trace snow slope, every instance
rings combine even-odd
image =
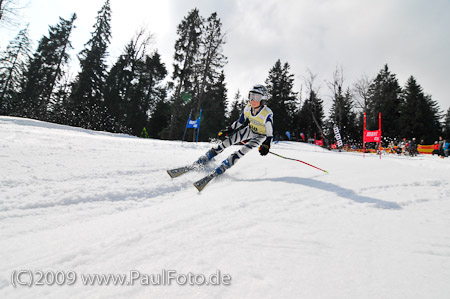
[[[262,157],[255,151],[249,153],[222,176],[213,181],[199,194],[191,183],[208,173],[204,171],[193,172],[172,180],[164,170],[190,163],[211,146],[206,143],[186,143],[134,138],[130,136],[91,131],[24,119],[1,116],[0,124],[0,298],[328,298],[425,298],[450,299],[450,160],[427,156],[414,157],[379,156],[324,151],[306,144],[282,142],[272,147],[273,152],[302,160],[328,170],[326,174],[306,165],[270,155]],[[150,275],[173,269],[178,274],[201,274],[207,277],[217,271],[231,276],[231,285],[161,285],[83,285],[81,274],[127,274],[134,270]],[[30,270],[36,279],[37,272],[74,271],[78,278],[72,285],[12,286],[12,272]],[[213,164],[219,164],[233,149],[227,149]],[[24,273],[21,281],[28,282],[30,274]]]

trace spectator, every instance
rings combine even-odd
[[[404,153],[402,154],[406,155],[406,146],[405,137],[402,142],[401,140],[401,142],[399,146],[401,150],[400,153]]]
[[[444,155],[444,143],[445,141],[441,135],[439,138],[439,154],[442,158]]]
[[[417,155],[417,151],[416,140],[417,139],[413,138],[410,143],[409,146],[409,150],[410,156],[415,156]]]
[[[439,145],[438,141],[435,141],[434,145],[434,149],[433,150],[432,155],[436,155],[435,154],[439,156]]]
[[[389,144],[390,152],[391,153],[393,153],[394,155],[395,151],[395,145],[393,140],[391,140]]]
[[[402,142],[399,142],[396,149],[397,154],[400,155],[402,152]]]
[[[444,143],[444,156],[447,157],[449,156],[449,143],[450,142],[446,141]]]

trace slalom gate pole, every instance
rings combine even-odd
[[[269,151],[269,153],[284,159],[295,161],[306,164],[307,165],[317,169],[326,173],[328,173],[328,171],[322,169],[310,164],[300,160],[292,158],[286,157],[283,156],[275,153],[271,151]],[[246,143],[242,141],[241,142],[244,146]]]

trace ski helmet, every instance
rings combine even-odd
[[[250,90],[249,95],[249,99],[252,99],[251,93],[252,94],[262,95],[261,96],[259,100],[260,101],[266,101],[267,99],[267,92],[266,87],[260,84],[256,84],[258,85],[254,85],[252,89]]]

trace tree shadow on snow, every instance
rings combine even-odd
[[[400,205],[396,203],[382,200],[366,196],[362,196],[355,193],[353,190],[344,188],[334,184],[320,181],[309,178],[289,177],[282,177],[278,178],[258,179],[250,179],[244,181],[271,181],[288,183],[293,184],[302,185],[315,188],[334,193],[340,197],[346,198],[358,203],[367,203],[374,204],[376,208],[389,209],[395,209],[397,210],[402,209]]]

